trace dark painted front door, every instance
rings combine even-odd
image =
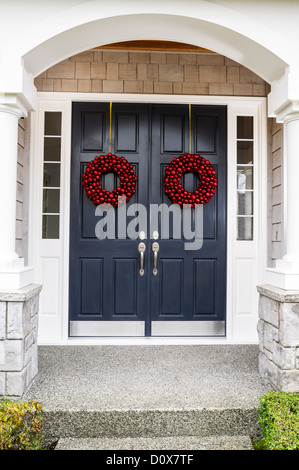
[[[70,336],[185,336],[225,335],[226,288],[226,107],[192,106],[191,113],[188,105],[113,104],[111,113],[109,103],[74,103],[73,108],[73,124],[71,178],[70,260],[69,295]],[[164,191],[164,178],[165,168],[174,158],[190,150],[191,135],[191,153],[197,153],[209,160],[216,170],[218,181],[216,193],[208,203],[203,205],[203,243],[201,249],[191,249],[191,241],[184,231],[183,216],[181,222],[181,237],[177,236],[171,223],[172,212],[159,210],[163,207],[174,207]],[[121,215],[119,207],[111,212],[115,228],[115,237],[98,239],[95,233],[96,224],[102,219],[95,212],[96,207],[86,196],[82,183],[82,177],[87,163],[99,155],[106,155],[110,151],[116,155],[125,157],[133,166],[138,178],[136,192],[126,207],[126,212]],[[184,187],[190,191],[196,190],[200,182],[192,173],[186,173],[183,180]],[[102,180],[102,185],[111,192],[118,183],[117,178],[108,173]],[[135,223],[136,236],[129,235],[118,229],[125,215],[126,225]],[[140,276],[140,255],[138,248],[141,242],[145,244],[144,263],[144,275]],[[136,203],[143,212],[142,224],[136,225]],[[154,242],[160,246],[156,258],[157,270],[154,276]],[[190,229],[194,228],[194,210],[189,212],[193,224]],[[143,230],[147,237],[142,241],[139,236]],[[159,216],[154,219],[152,209]]]

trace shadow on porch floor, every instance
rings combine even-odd
[[[55,437],[88,438],[108,437],[112,438],[166,436],[247,435],[254,437],[260,433],[257,423],[257,410],[260,396],[271,388],[260,376],[258,370],[258,345],[224,345],[156,346],[148,346],[39,346],[39,372],[34,383],[26,394],[24,399],[36,399],[42,402],[46,417],[45,423],[48,434]]]

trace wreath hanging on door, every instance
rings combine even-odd
[[[204,204],[208,202],[214,194],[218,183],[215,170],[210,162],[197,154],[190,154],[186,153],[178,157],[173,158],[172,162],[167,166],[164,180],[165,192],[172,202],[181,205],[179,206],[187,205],[194,207],[198,204]],[[185,190],[180,181],[184,173],[191,172],[199,174],[200,184],[198,189],[193,192]]]
[[[87,197],[93,201],[95,205],[104,204],[109,204],[115,207],[130,200],[136,189],[137,176],[135,175],[133,166],[123,157],[119,157],[110,153],[106,155],[98,156],[93,160],[88,163],[85,172],[82,176],[82,183],[86,193]],[[112,172],[114,173],[119,177],[120,183],[118,187],[111,192],[102,187],[101,180],[102,175]]]

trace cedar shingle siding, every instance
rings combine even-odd
[[[255,96],[267,96],[269,89],[269,85],[252,72],[235,62],[223,56],[211,53],[194,53],[123,51],[103,51],[96,50],[85,52],[74,56],[52,67],[35,79],[35,84],[38,91],[69,92],[141,93],[176,94]]]

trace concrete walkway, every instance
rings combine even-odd
[[[49,435],[59,438],[63,449],[63,439],[70,439],[68,445],[86,446],[87,441],[74,441],[79,438],[91,439],[88,446],[110,446],[112,442],[104,439],[121,439],[111,445],[132,445],[122,439],[144,439],[189,437],[189,441],[201,445],[198,439],[216,435],[219,443],[220,436],[251,437],[258,434],[257,411],[260,396],[271,388],[260,377],[258,371],[258,346],[252,345],[233,346],[217,345],[163,346],[151,345],[143,346],[39,346],[39,373],[34,383],[24,398],[42,401],[46,417],[45,427]],[[139,441],[139,445],[157,446],[157,441]],[[165,445],[174,445],[173,441],[164,441]],[[211,445],[200,441],[204,447]]]

